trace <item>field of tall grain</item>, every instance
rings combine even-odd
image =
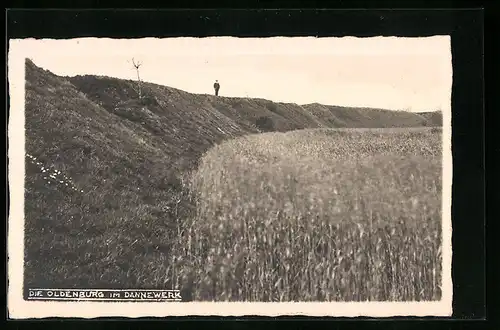
[[[350,129],[344,130],[322,129],[252,135],[228,141],[214,147],[204,155],[190,182],[198,213],[183,224],[175,259],[177,267],[175,277],[180,277],[185,289],[190,291],[194,300],[265,301],[360,301],[373,300],[408,301],[439,300],[441,295],[441,129]]]

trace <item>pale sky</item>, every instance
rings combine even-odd
[[[452,72],[450,41],[449,35],[423,38],[407,38],[387,37],[365,38],[346,37],[342,38],[290,38],[239,38],[227,37],[205,38],[126,39],[86,38],[63,40],[31,40],[25,49],[26,56],[31,58],[35,64],[56,74],[66,76],[89,74],[101,75],[127,79],[136,79],[136,74],[131,62],[132,57],[141,62],[140,72],[142,80],[181,89],[191,93],[213,94],[213,83],[217,78],[221,84],[220,96],[263,98],[279,102],[305,104],[314,102],[330,105],[373,107],[400,110],[421,111],[444,110],[450,107]]]

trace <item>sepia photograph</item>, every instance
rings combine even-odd
[[[235,37],[114,39],[110,38],[22,39],[10,40],[8,59],[10,105],[9,140],[9,312],[14,317],[180,316],[185,315],[450,316],[452,311],[451,246],[451,92],[453,76],[449,35],[424,37],[293,37],[239,38]]]

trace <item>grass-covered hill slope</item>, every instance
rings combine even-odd
[[[25,286],[30,287],[156,287],[175,286],[165,274],[171,271],[175,261],[170,249],[179,222],[194,212],[182,180],[189,171],[196,169],[200,157],[213,146],[231,138],[266,131],[285,131],[306,128],[329,127],[359,127],[418,126],[425,122],[419,114],[365,109],[361,110],[311,105],[280,104],[258,99],[231,98],[192,94],[172,88],[148,83],[142,84],[143,99],[139,101],[135,82],[105,77],[83,76],[69,78],[57,76],[26,60],[25,130],[26,134],[25,229]]]
[[[425,112],[417,113],[421,116],[427,120],[426,126],[433,126],[438,127],[443,125],[443,115],[441,111],[433,111],[431,112]]]

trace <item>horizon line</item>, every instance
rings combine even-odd
[[[141,83],[151,84],[173,89],[189,94],[204,96],[210,96],[222,98],[233,98],[263,100],[279,104],[288,104],[302,106],[314,105],[315,104],[325,106],[358,109],[366,109],[388,111],[397,112],[418,113],[441,112],[444,110],[440,109],[434,109],[422,110],[418,109],[414,110],[398,109],[387,108],[372,106],[357,106],[351,105],[329,104],[317,102],[318,101],[307,103],[300,103],[288,101],[282,101],[250,96],[228,96],[220,95],[216,96],[209,93],[199,93],[187,91],[179,88],[151,81],[141,79]],[[127,79],[114,76],[94,74],[93,73],[69,75],[63,75],[57,74],[50,70],[36,64],[33,59],[26,57],[25,60],[25,65],[30,61],[38,68],[49,72],[58,77],[66,78],[83,77],[87,76],[99,78],[107,78],[120,80],[134,82],[138,81],[130,78]]]

